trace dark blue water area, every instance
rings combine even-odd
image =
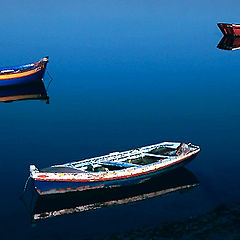
[[[2,9],[0,31],[1,67],[29,63],[36,61],[45,56],[49,56],[48,70],[54,78],[48,90],[50,105],[40,101],[23,101],[0,104],[0,152],[0,177],[1,187],[0,210],[0,239],[77,239],[100,237],[113,232],[122,232],[148,225],[175,221],[204,213],[222,204],[240,202],[239,177],[240,163],[239,159],[240,113],[240,80],[239,75],[240,51],[226,51],[215,48],[223,36],[215,23],[222,22],[239,23],[239,1],[184,1],[9,1],[0,3]],[[19,197],[29,173],[29,164],[35,164],[38,168],[118,151],[127,150],[164,141],[176,141],[191,142],[201,147],[201,152],[197,158],[185,167],[197,177],[201,185],[183,194],[177,192],[135,203],[95,210],[78,214],[49,219],[32,226],[28,213]],[[44,80],[46,86],[50,80],[46,73]]]

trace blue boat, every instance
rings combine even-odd
[[[10,67],[0,68],[0,86],[6,86],[22,84],[30,83],[43,78],[46,68],[48,61],[48,57],[44,57],[37,62],[29,64],[22,65],[20,66]]]
[[[93,189],[121,187],[141,183],[152,178],[168,171],[184,165],[195,157],[200,151],[200,147],[189,143],[164,142],[162,143],[122,152],[115,152],[107,155],[59,165],[55,165],[38,171],[34,164],[30,166],[30,175],[33,180],[36,191],[41,195],[90,190]]]

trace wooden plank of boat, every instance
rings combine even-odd
[[[83,191],[88,189],[107,188],[117,187],[140,183],[155,176],[185,164],[196,156],[200,151],[200,147],[192,144],[169,142],[164,142],[162,143],[148,146],[132,150],[121,152],[111,153],[107,155],[59,165],[55,165],[45,169],[39,170],[33,165],[30,166],[30,175],[34,182],[36,191],[41,195],[47,194],[64,193],[74,191]]]
[[[43,78],[48,61],[48,57],[44,57],[37,62],[29,64],[13,67],[9,67],[1,68],[0,71],[0,86],[7,86],[21,84],[29,83]]]
[[[223,23],[219,23],[217,24],[223,34],[227,36],[240,36],[240,24],[235,24]]]

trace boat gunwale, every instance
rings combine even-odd
[[[54,173],[42,172],[44,173],[38,172],[31,172],[31,176],[34,180],[39,181],[56,181],[63,182],[61,181],[72,182],[91,182],[108,181],[121,179],[144,175],[154,172],[155,172],[170,166],[185,160],[199,153],[200,152],[200,148],[196,146],[194,146],[198,148],[185,155],[181,156],[175,157],[173,161],[169,160],[170,164],[166,164],[161,162],[157,162],[149,164],[144,166],[136,167],[130,167],[125,169],[117,170],[106,172],[94,172],[72,173]],[[130,173],[137,170],[141,168],[141,172]],[[73,178],[63,178],[62,174],[65,177],[69,177],[71,176]],[[106,175],[111,175],[116,175],[114,176],[109,177]],[[33,176],[36,174],[38,176]],[[123,173],[122,175],[120,174]],[[54,178],[49,178],[52,177]]]
[[[113,152],[105,155],[82,160],[78,161],[71,162],[63,164],[59,164],[50,166],[51,167],[69,167],[73,169],[78,169],[79,171],[80,166],[76,167],[78,165],[83,165],[80,167],[84,167],[85,162],[87,164],[85,165],[92,164],[104,164],[105,162],[109,162],[111,161],[112,163],[116,162],[117,163],[125,161],[130,157],[130,158],[138,155],[143,158],[142,154],[147,153],[152,150],[153,150],[158,147],[166,147],[170,148],[170,146],[175,146],[177,143],[177,147],[173,147],[173,149],[175,149],[182,143],[172,142],[162,142],[164,143],[160,143],[142,147],[135,149],[125,151],[121,152]],[[170,159],[170,156],[158,155],[159,157],[166,158]],[[134,164],[136,165],[132,167],[143,167],[143,165]],[[190,143],[189,143],[194,148],[200,148]],[[118,158],[117,155],[124,156],[128,156],[126,157]],[[115,156],[114,160],[108,160],[112,157]],[[86,171],[86,173],[92,173],[87,171]]]
[[[69,166],[74,167],[74,165],[83,163],[87,162],[86,163],[99,160],[105,158],[107,158],[113,156],[121,155],[125,155],[129,153],[128,157],[133,156],[134,156],[138,154],[140,155],[140,153],[138,152],[143,151],[149,149],[153,149],[156,147],[160,147],[161,145],[164,147],[168,147],[170,148],[169,144],[175,145],[173,144],[179,144],[175,142],[162,142],[164,143],[160,143],[152,145],[142,147],[135,149],[125,151],[121,152],[115,152],[111,153],[101,156],[81,160],[58,165],[54,165],[51,167],[58,166]],[[193,147],[197,148],[199,147],[192,144],[190,145]],[[118,161],[119,161],[119,159],[115,159]],[[177,148],[172,148],[175,149]]]
[[[34,74],[42,70],[46,67],[46,65],[48,62],[48,57],[44,57],[37,62],[32,63],[18,66],[12,67],[1,68],[0,73],[0,81],[9,80],[24,77]],[[2,71],[13,70],[13,72],[4,72]],[[25,68],[27,69],[24,69]]]
[[[222,26],[231,27],[240,27],[240,24],[228,23],[217,23],[218,26]]]

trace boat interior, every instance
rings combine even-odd
[[[105,156],[74,162],[61,165],[57,165],[47,168],[41,170],[41,172],[71,173],[102,172],[121,170],[133,167],[140,167],[158,162],[167,161],[177,156],[189,153],[192,149],[190,146],[182,142],[179,146],[174,148],[163,146],[156,147],[151,150],[147,151],[140,149],[119,153],[119,152],[109,154]]]
[[[29,64],[25,65],[12,67],[0,68],[0,74],[4,74],[13,73],[25,71],[33,69],[37,66],[33,64]]]
[[[48,57],[46,57],[44,58],[39,61],[35,63],[20,65],[21,66],[6,67],[0,68],[0,75],[3,74],[8,74],[22,72],[31,70],[38,67],[39,65],[43,64],[43,63],[48,61]]]

